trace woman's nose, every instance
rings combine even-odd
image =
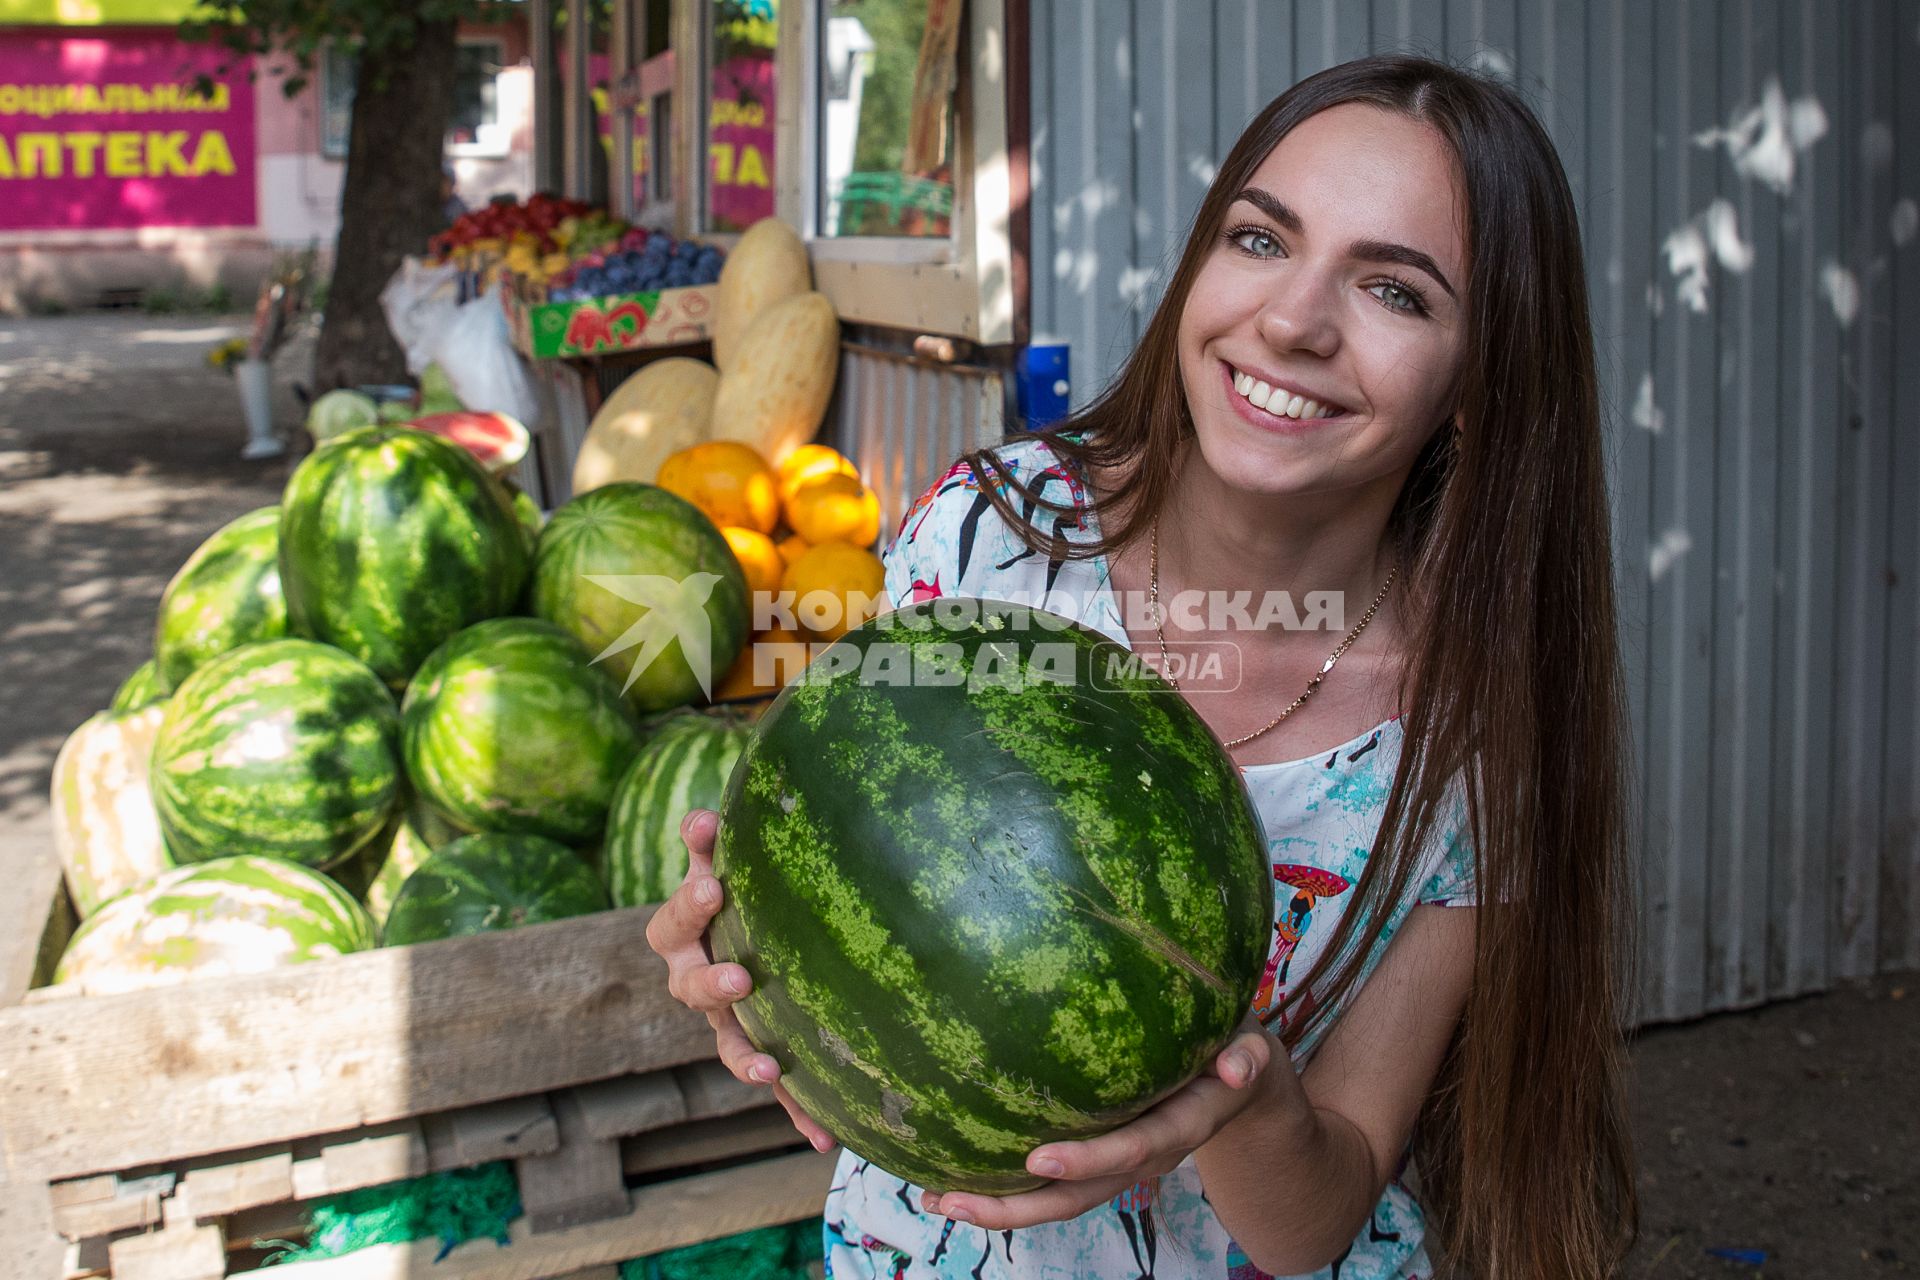
[[[1277,351],[1308,351],[1323,357],[1330,356],[1339,348],[1340,336],[1335,285],[1308,268],[1283,274],[1263,304],[1255,321],[1264,341]]]

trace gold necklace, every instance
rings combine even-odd
[[[1311,679],[1303,692],[1268,724],[1248,734],[1224,743],[1230,749],[1245,744],[1278,726],[1305,702],[1315,691],[1343,654],[1372,619],[1398,573],[1396,564],[1390,571],[1378,594],[1358,622],[1328,657],[1319,672]],[[1156,516],[1150,527],[1150,609],[1153,614],[1163,673],[1172,688],[1178,692],[1179,684],[1171,672],[1162,616],[1159,606],[1158,555],[1157,538],[1158,524]]]

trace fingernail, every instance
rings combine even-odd
[[[1061,1161],[1051,1157],[1039,1157],[1029,1161],[1029,1170],[1037,1176],[1052,1178],[1057,1178],[1064,1174],[1064,1166]]]
[[[1243,1084],[1252,1082],[1257,1073],[1257,1068],[1251,1056],[1242,1052],[1236,1052],[1231,1056],[1238,1068],[1238,1072],[1241,1076]]]
[[[748,1077],[755,1082],[764,1084],[772,1082],[773,1077],[764,1064],[756,1062],[748,1070]]]
[[[816,1151],[823,1153],[832,1150],[835,1144],[831,1138],[821,1135],[809,1140]]]
[[[741,994],[742,988],[738,975],[731,970],[725,970],[719,978],[719,985],[724,993],[732,995]]]
[[[956,1206],[946,1211],[944,1215],[952,1220],[963,1223],[970,1223],[974,1221],[972,1212],[964,1206]]]
[[[717,881],[710,878],[704,878],[695,885],[695,899],[700,905],[710,906],[719,900],[719,887]]]

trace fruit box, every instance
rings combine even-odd
[[[46,1187],[56,1228],[69,1242],[66,1277],[110,1275],[119,1280],[206,1280],[255,1273],[261,1256],[251,1243],[299,1231],[306,1200],[434,1171],[512,1159],[524,1209],[506,1243],[472,1240],[437,1260],[438,1240],[382,1245],[330,1260],[273,1266],[272,1280],[432,1276],[439,1280],[531,1280],[552,1276],[608,1276],[622,1260],[818,1214],[833,1162],[808,1148],[764,1092],[741,1085],[715,1061],[708,1023],[667,995],[665,966],[643,940],[651,908],[628,908],[497,933],[359,953],[258,974],[203,980],[126,994],[89,996],[59,986],[30,988],[16,971],[0,994],[0,1129],[13,1195]],[[37,969],[43,980],[74,924],[63,886],[43,914]]]
[[[706,285],[605,296],[575,301],[545,302],[544,290],[517,282],[502,293],[513,340],[520,353],[536,359],[596,356],[655,347],[689,345],[709,340],[717,286]]]

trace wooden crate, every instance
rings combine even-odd
[[[433,1171],[512,1159],[525,1209],[507,1244],[471,1241],[437,1262],[438,1241],[374,1247],[337,1260],[273,1267],[283,1280],[416,1276],[468,1280],[609,1274],[610,1263],[818,1213],[833,1161],[808,1149],[765,1092],[740,1085],[714,1060],[708,1023],[667,995],[665,966],[644,942],[647,907],[418,946],[378,950],[274,971],[118,995],[87,995],[56,986],[0,993],[0,1130],[10,1182],[47,1186],[56,1227],[71,1243],[68,1274],[132,1280],[203,1280],[250,1273],[249,1242],[295,1231],[307,1200]],[[38,968],[43,978],[73,922],[62,891],[46,913]]]

